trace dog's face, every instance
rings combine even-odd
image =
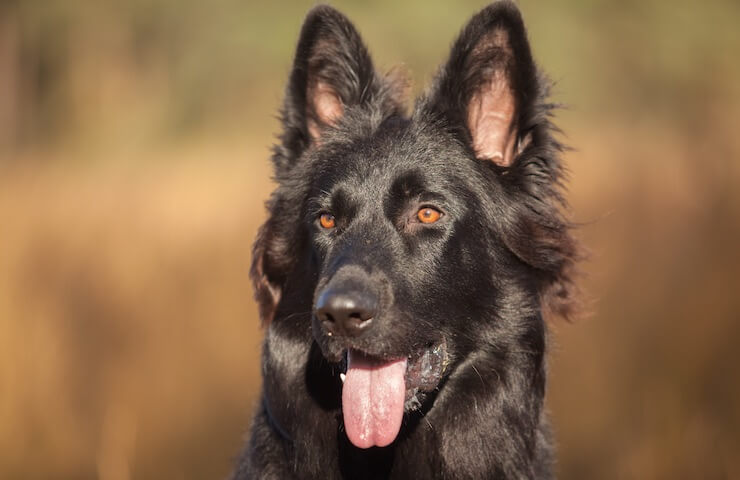
[[[569,299],[567,272],[573,262],[575,249],[557,209],[560,168],[557,158],[558,145],[551,139],[542,82],[533,63],[519,12],[506,1],[483,10],[465,27],[431,90],[417,101],[412,115],[405,114],[401,81],[378,76],[355,29],[341,14],[325,6],[314,9],[304,23],[283,111],[284,131],[274,157],[278,187],[269,204],[270,215],[256,243],[253,270],[261,312],[266,322],[303,314],[326,361],[336,363],[343,372],[342,408],[347,435],[357,447],[385,446],[396,438],[404,411],[422,407],[430,392],[443,388],[445,377],[471,353],[506,341],[508,323],[540,314],[540,300],[555,291],[553,308],[565,310]]]
[[[368,139],[348,138],[316,150],[305,219],[316,264],[317,280],[314,296],[313,330],[315,338],[327,358],[338,361],[348,347],[382,359],[407,357],[443,343],[446,335],[462,318],[486,310],[486,299],[494,290],[491,273],[479,259],[488,254],[493,241],[484,225],[487,192],[476,191],[476,186],[485,184],[484,172],[471,169],[465,151],[453,141],[437,138],[423,126],[424,119],[399,119],[384,124]],[[479,279],[475,284],[465,284],[468,278]]]

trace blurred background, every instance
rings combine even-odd
[[[263,203],[272,188],[268,150],[279,127],[275,117],[301,22],[312,1],[274,3],[231,0],[5,0],[0,3],[0,479],[218,479],[227,475],[241,447],[260,388],[258,361],[261,333],[247,273],[254,234],[264,217]],[[583,285],[590,298],[590,315],[574,323],[553,322],[549,403],[558,442],[560,479],[740,479],[740,248],[740,1],[541,1],[521,0],[536,59],[555,81],[554,99],[568,105],[557,117],[573,150],[567,156],[571,171],[570,197],[581,240],[592,250]],[[403,63],[412,71],[416,93],[427,84],[461,26],[484,1],[435,2],[333,1],[356,22],[382,70]]]

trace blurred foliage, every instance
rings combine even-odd
[[[53,141],[90,141],[90,137],[126,141],[117,137],[122,130],[130,141],[147,144],[204,129],[240,128],[244,121],[257,121],[250,111],[263,111],[279,97],[302,17],[313,2],[259,3],[234,0],[172,0],[144,1],[24,0],[2,4],[2,81],[10,87],[0,90],[3,108],[0,127],[3,144],[22,145]],[[634,1],[617,3],[604,1],[582,2],[575,1],[540,4],[522,2],[538,58],[556,80],[567,79],[569,89],[557,89],[563,100],[578,107],[616,113],[639,120],[675,120],[678,115],[692,129],[711,102],[737,98],[740,40],[735,24],[740,16],[740,5],[735,1],[692,2]],[[336,5],[352,15],[385,68],[403,61],[415,73],[418,86],[426,83],[461,24],[483,1],[456,2],[454,9],[444,2],[415,3],[372,2],[342,2]]]
[[[270,190],[268,148],[279,128],[275,118],[302,18],[314,2],[280,2],[165,0],[7,0],[0,2],[0,478],[219,478],[227,473],[242,444],[259,386],[259,326],[247,276],[251,241],[264,215],[262,205]],[[735,0],[703,2],[645,0],[536,2],[521,1],[536,58],[555,82],[554,99],[569,106],[557,115],[571,145],[571,199],[583,240],[594,252],[583,285],[594,300],[592,316],[574,324],[554,324],[550,400],[558,440],[560,478],[740,478],[740,386],[733,368],[740,362],[737,281],[740,271],[740,61],[740,3]],[[334,1],[359,27],[381,69],[406,64],[419,92],[428,82],[464,21],[485,2]]]

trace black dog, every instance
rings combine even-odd
[[[278,187],[268,203],[269,217],[256,240],[252,271],[260,312],[267,329],[262,360],[263,392],[249,444],[233,478],[397,479],[551,478],[551,452],[547,419],[543,407],[545,387],[546,312],[568,316],[573,304],[572,272],[579,252],[562,213],[560,145],[553,139],[546,83],[533,62],[521,17],[514,4],[506,1],[490,5],[471,19],[452,48],[450,57],[426,95],[418,99],[411,115],[404,112],[404,81],[378,75],[355,28],[343,15],[324,5],[311,10],[302,29],[282,113],[283,131],[273,157]]]

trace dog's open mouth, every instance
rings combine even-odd
[[[342,406],[345,429],[349,440],[358,448],[368,448],[374,446],[384,447],[393,442],[399,433],[405,409],[418,408],[419,402],[417,393],[433,391],[439,383],[448,363],[446,344],[444,341],[409,357],[389,360],[382,360],[353,349],[347,351],[347,372],[343,375]]]

